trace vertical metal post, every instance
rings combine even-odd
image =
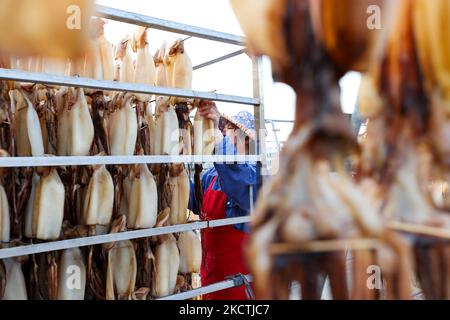
[[[271,120],[266,120],[265,119],[266,123],[270,123],[272,127],[273,135],[274,133],[275,143],[276,143],[278,152],[280,152],[281,148],[281,146],[278,137],[277,132],[280,130],[277,130],[275,125],[275,121]]]
[[[252,65],[253,63],[253,97],[259,99],[260,103],[259,105],[254,105],[255,129],[256,129],[257,137],[255,154],[259,155],[261,159],[257,165],[257,186],[258,190],[262,187],[263,181],[263,173],[266,168],[262,167],[266,165],[266,151],[265,138],[266,134],[264,114],[264,97],[263,80],[264,82],[263,73],[263,57],[253,58]]]
[[[251,216],[254,212],[254,201],[253,203],[254,195],[254,189],[253,185],[250,185],[249,188],[249,192],[250,208],[250,214]]]

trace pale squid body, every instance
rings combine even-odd
[[[156,119],[155,124],[156,128],[155,139],[155,151],[162,155],[179,155],[180,151],[179,133],[179,129],[178,118],[174,107],[169,105],[167,99],[162,97],[158,97],[156,104]]]
[[[134,153],[137,137],[138,129],[136,109],[132,107],[132,95],[127,95],[122,99],[124,100],[117,110],[111,114],[109,122],[109,136],[111,143],[111,155],[119,156],[120,155],[133,155]]]
[[[104,29],[105,21],[97,18],[91,21],[91,25],[93,32],[93,37],[91,40],[91,45],[86,58],[84,73],[87,76],[99,80],[113,81],[115,69],[114,66],[114,54],[113,45],[105,38]]]
[[[108,261],[106,291],[106,300],[113,300],[117,297],[120,299],[130,299],[135,287],[137,271],[137,261],[133,244],[128,240],[126,241],[116,242],[108,254]]]
[[[8,201],[5,191],[4,187],[0,184],[0,242],[2,242],[6,243],[10,241],[10,213]]]
[[[44,145],[40,123],[38,115],[29,99],[19,90],[14,90],[9,93],[11,100],[12,109],[14,113],[15,131],[15,137],[18,156],[42,156],[44,153]]]
[[[57,116],[58,123],[57,130],[57,154],[60,156],[84,156],[88,155],[94,138],[94,128],[92,119],[90,115],[89,108],[82,88],[77,89],[64,87],[60,89],[55,98],[56,102]]]
[[[33,67],[41,67],[40,73],[41,72],[55,75],[64,76],[69,75],[68,71],[70,66],[69,61],[66,59],[61,58],[43,57],[40,64],[39,62]],[[33,63],[34,65],[34,60]]]
[[[192,231],[180,233],[178,240],[178,247],[180,251],[180,260],[179,271],[181,274],[198,273],[200,269],[202,257],[201,242],[197,235]]]
[[[58,284],[58,300],[84,300],[86,284],[86,269],[83,256],[79,248],[72,248],[70,249],[64,250],[58,268],[59,273]]]
[[[87,225],[109,225],[113,213],[114,195],[114,185],[111,175],[104,165],[96,167],[94,171],[89,183],[83,207],[82,216],[82,224]]]
[[[215,145],[215,129],[214,122],[210,119],[205,118],[197,111],[194,118],[194,155],[212,155]]]
[[[33,174],[31,192],[29,197],[28,200],[25,213],[25,228],[24,232],[26,237],[29,238],[33,238],[36,236],[35,231],[35,227],[33,230],[33,214],[34,202],[35,200],[37,187],[39,183],[40,179],[39,175],[35,174]]]
[[[166,44],[167,43],[163,42],[160,48],[156,53],[154,57],[156,71],[156,75],[155,82],[156,86],[165,87],[167,87],[169,83],[168,78],[166,67],[164,61],[166,49]]]
[[[149,129],[150,135],[150,154],[153,155],[159,155],[160,153],[159,148],[160,150],[160,134],[158,139],[158,130],[156,122],[153,115],[151,105],[147,103],[146,108],[145,116],[145,121],[147,124]]]
[[[139,27],[138,31],[136,31],[133,37],[133,46],[137,54],[136,66],[134,76],[134,83],[141,84],[147,84],[153,86],[155,85],[156,76],[156,72],[155,65],[153,57],[150,52],[149,44],[147,42],[147,28],[143,27]],[[137,99],[141,101],[146,102],[151,99],[151,95],[141,94],[136,94]]]
[[[33,219],[32,234],[36,236],[37,239],[46,240],[55,240],[59,238],[64,215],[65,188],[55,168],[53,168],[48,175],[41,176],[36,188],[36,192],[33,207]]]
[[[168,55],[166,68],[168,76],[168,82],[170,87],[189,90],[192,90],[193,70],[192,62],[184,47],[184,41],[178,40],[171,47]],[[171,104],[184,103],[189,100],[185,98],[174,98],[169,99]]]
[[[29,66],[28,70],[31,72],[42,72],[43,67],[42,62],[43,64],[42,57],[35,56],[29,58]]]
[[[68,128],[65,129],[69,131],[67,150],[67,156],[84,156],[88,155],[94,138],[94,127],[87,102],[82,88],[78,88],[76,91],[76,103],[70,108],[69,113]]]
[[[67,97],[69,91],[69,87],[61,87],[58,91],[55,96],[55,100],[57,117],[57,156],[66,156],[68,153],[68,143],[70,135],[70,129],[69,131],[70,123],[70,113],[66,106],[68,102]],[[73,92],[72,90],[69,92]]]
[[[27,292],[24,275],[22,270],[21,263],[13,259],[4,259],[3,262],[5,266],[6,272],[6,284],[4,294],[2,300],[28,300]]]
[[[129,207],[129,197],[131,194],[131,189],[133,181],[132,180],[129,176],[124,178],[122,185],[123,187],[123,191],[120,203],[119,214],[124,215],[128,217]]]
[[[118,82],[133,83],[134,79],[135,67],[133,61],[131,48],[130,41],[131,41],[129,36],[125,37],[118,45],[116,50],[115,59],[119,61],[120,65],[119,69]]]
[[[132,181],[130,192],[128,195],[129,206],[127,220],[128,227],[134,229],[138,229],[151,228],[155,226],[158,212],[157,211],[158,199],[157,188],[154,176],[153,175],[145,164],[142,164],[139,169],[139,176],[134,177]]]
[[[156,248],[155,257],[155,269],[153,274],[152,291],[153,296],[158,298],[173,294],[176,287],[176,283],[180,261],[180,256],[174,235],[168,234]]]
[[[171,208],[170,215],[170,224],[172,225],[183,224],[187,223],[187,213],[189,201],[190,187],[190,181],[189,176],[187,171],[184,167],[179,175],[175,177],[170,177],[170,183],[173,188],[173,190],[170,208]]]
[[[83,76],[97,80],[103,80],[103,76],[102,59],[101,55],[100,46],[98,42],[91,40],[90,43],[90,47],[85,58],[85,62],[83,70]]]

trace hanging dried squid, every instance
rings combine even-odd
[[[137,53],[136,65],[134,75],[134,83],[143,84],[154,86],[155,84],[156,73],[155,64],[149,48],[149,44],[147,40],[147,27],[140,27],[134,34],[132,40],[131,46],[134,52],[138,52]],[[139,101],[147,102],[151,99],[151,95],[141,94],[135,94]]]
[[[109,118],[108,133],[111,149],[111,155],[133,155],[135,151],[136,145],[138,126],[136,110],[133,105],[133,95],[126,93],[118,93],[113,101],[114,109]]]
[[[10,92],[11,109],[13,110],[15,127],[15,138],[18,156],[42,156],[44,153],[44,145],[39,117],[30,100],[21,90],[14,90]]]
[[[450,135],[448,118],[446,114],[446,92],[449,88],[444,76],[449,69],[444,57],[447,47],[440,39],[448,34],[444,16],[449,8],[445,1],[432,1],[428,2],[412,0],[402,2],[402,6],[389,41],[388,49],[381,64],[374,67],[366,77],[364,105],[364,111],[369,118],[368,133],[363,148],[368,159],[377,159],[362,170],[363,174],[375,173],[386,190],[383,213],[389,220],[420,226],[430,226],[447,229],[450,222],[447,208],[434,202],[429,185],[432,180],[445,181],[448,177],[448,148],[446,136]],[[419,237],[414,237],[416,269],[417,276],[425,297],[432,299],[445,299],[449,297],[450,287],[444,280],[449,276],[446,264],[449,249],[444,245],[434,244]],[[375,132],[383,128],[382,135]]]
[[[164,60],[167,81],[169,87],[181,89],[192,90],[193,72],[192,62],[185,48],[185,42],[179,38],[170,48]],[[191,155],[193,151],[193,139],[194,129],[189,116],[193,103],[192,99],[176,97],[170,97],[170,106],[173,106],[176,112],[178,118],[179,136],[180,146],[179,154],[186,155]]]
[[[55,168],[51,168],[49,169],[43,169],[36,187],[34,198],[32,214],[32,235],[41,240],[57,240],[60,236],[64,213],[65,188]]]
[[[178,119],[176,111],[174,106],[169,105],[168,100],[163,97],[158,97],[156,101],[155,122],[156,127],[155,142],[155,153],[163,155],[179,155],[180,151],[180,141],[179,143],[180,133]]]
[[[10,207],[4,185],[4,177],[5,173],[4,170],[0,170],[0,243],[10,243],[10,232],[11,234],[10,225]],[[0,150],[0,156],[8,156],[7,152]]]
[[[193,143],[194,147],[193,155],[210,155],[213,153],[215,146],[215,139],[216,129],[213,121],[212,120],[202,116],[197,109],[194,120],[194,139]]]
[[[85,296],[86,280],[86,267],[84,262],[84,258],[79,248],[72,248],[63,251],[58,267],[59,274],[58,281],[58,300],[84,300]]]
[[[187,223],[188,215],[188,209],[190,190],[190,181],[188,172],[184,165],[180,164],[172,164],[170,170],[170,175],[169,182],[171,189],[170,216],[169,221],[171,225],[183,224]]]
[[[354,181],[344,167],[344,162],[350,156],[358,156],[359,148],[349,122],[344,118],[339,103],[339,77],[349,70],[365,71],[382,55],[385,44],[384,40],[395,8],[384,1],[377,2],[385,19],[382,30],[369,30],[366,26],[368,1],[353,2],[293,0],[277,1],[242,1],[236,0],[231,2],[237,17],[247,36],[247,43],[251,54],[269,54],[277,78],[293,87],[297,94],[296,116],[294,130],[280,157],[280,170],[259,199],[252,223],[251,239],[246,250],[249,265],[255,280],[256,297],[266,299],[288,297],[288,288],[292,280],[298,280],[302,286],[302,298],[307,299],[320,299],[324,276],[329,276],[333,298],[340,299],[369,297],[364,290],[355,289],[366,285],[360,275],[375,258],[365,251],[355,253],[353,291],[346,284],[346,255],[338,251],[297,254],[273,253],[272,248],[282,248],[317,241],[372,238],[381,240],[383,248],[377,258],[382,265],[391,265],[383,271],[389,279],[389,292],[397,298],[409,298],[410,253],[407,246],[393,233],[386,231],[380,212],[378,192],[364,193],[362,184]],[[260,16],[255,20],[255,11]]]
[[[131,185],[129,190],[128,199],[129,205],[128,207],[127,222],[128,227],[132,229],[140,229],[151,228],[155,226],[157,220],[158,210],[158,194],[155,179],[147,165],[143,164],[143,165],[136,166],[131,179]]]
[[[134,66],[131,47],[131,39],[128,35],[122,39],[116,47],[115,52],[115,58],[117,66],[119,72],[116,71],[116,81],[123,82],[132,83],[134,80],[135,67]]]
[[[60,156],[85,156],[89,154],[94,137],[94,125],[90,113],[88,104],[84,92],[83,88],[62,88],[57,94],[56,98],[58,126],[57,131],[57,154]]]
[[[92,225],[90,226],[100,225],[109,226],[112,218],[114,199],[114,185],[111,175],[104,165],[94,167],[94,171],[89,182],[84,201],[83,209],[81,217],[81,223],[85,225]]]
[[[180,256],[175,237],[170,234],[169,235],[159,236],[157,246],[155,250],[155,267],[153,272],[152,289],[152,296],[158,298],[170,295],[174,293],[176,289],[177,280],[180,261]]]
[[[123,300],[131,299],[133,293],[135,289],[137,266],[134,246],[133,246],[132,242],[127,240],[114,243],[113,247],[109,250],[108,255],[107,280],[106,281],[106,300],[114,300],[116,299]]]
[[[94,9],[94,1],[88,0],[63,0],[56,3],[49,0],[26,0],[19,2],[11,0],[6,0],[1,2],[0,7],[1,24],[0,41],[2,51],[19,54],[31,55],[29,54],[45,55],[57,57],[69,57],[76,56],[82,53],[87,46],[89,29],[87,26]]]
[[[28,296],[24,274],[22,268],[22,264],[20,260],[14,259],[5,259],[0,261],[0,269],[2,264],[4,265],[5,276],[4,280],[6,283],[2,291],[0,287],[0,300],[28,300]]]
[[[113,81],[115,72],[114,59],[114,54],[113,45],[106,39],[104,30],[105,20],[98,18],[91,19],[89,27],[90,35],[89,47],[81,57],[73,59],[71,65],[71,74],[98,80],[102,80]],[[93,90],[88,90],[90,94]]]
[[[200,272],[201,261],[202,259],[202,254],[201,243],[199,238],[196,233],[192,231],[180,233],[177,241],[180,252],[180,259],[179,272],[184,275],[192,273],[196,273]]]

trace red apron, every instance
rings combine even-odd
[[[228,276],[232,276],[240,273],[245,275],[249,273],[245,264],[243,254],[243,245],[249,235],[236,229],[233,225],[201,230],[202,240],[202,263],[200,272],[202,284],[204,286],[222,281]],[[217,179],[216,175],[205,192],[203,198],[203,214],[202,219],[207,220],[226,219],[226,206],[227,198],[226,194],[220,191],[211,190],[213,185]],[[245,286],[241,286],[204,295],[202,299],[209,300],[247,300],[245,292]]]

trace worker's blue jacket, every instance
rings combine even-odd
[[[250,214],[250,186],[253,186],[253,203],[255,202],[257,190],[256,164],[244,163],[231,164],[229,163],[214,163],[214,166],[202,174],[201,179],[202,188],[204,192],[208,189],[214,177],[218,175],[218,177],[212,186],[212,190],[224,192],[227,196],[226,209],[226,218],[242,217]],[[236,149],[228,137],[225,137],[222,142],[215,147],[215,155],[236,155]],[[189,209],[199,215],[199,205],[196,200],[194,193],[194,186],[191,181],[191,188],[189,205]],[[234,225],[239,230],[249,233],[249,223]]]

